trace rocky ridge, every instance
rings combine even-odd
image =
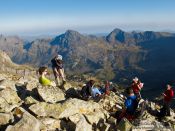
[[[18,80],[11,79],[12,75],[1,74],[0,75],[0,87],[3,85],[3,88],[0,88],[0,128],[7,131],[41,131],[39,130],[45,131],[60,130],[75,131],[73,130],[80,131],[84,130],[87,131],[114,131],[118,129],[123,130],[127,130],[126,127],[135,131],[139,131],[140,129],[163,130],[170,130],[170,131],[175,129],[175,114],[173,110],[171,110],[171,116],[163,118],[161,122],[157,120],[155,116],[153,116],[149,110],[145,110],[141,116],[131,123],[125,120],[118,124],[116,119],[113,113],[117,111],[121,111],[122,106],[123,108],[124,99],[120,94],[120,92],[111,92],[111,94],[97,101],[92,99],[87,101],[81,100],[78,96],[78,91],[82,87],[76,87],[68,83],[64,86],[65,90],[64,92],[56,87],[42,87],[38,82],[37,78],[33,78],[29,76],[23,77]],[[148,103],[148,108],[152,110],[159,110],[153,101]],[[74,90],[74,92],[70,93],[70,91]],[[125,127],[121,125],[125,123]]]

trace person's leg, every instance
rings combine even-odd
[[[166,116],[170,115],[170,111],[169,102],[164,101],[164,107],[163,105],[165,112],[165,116]]]
[[[123,117],[124,118],[126,115],[126,110],[124,108],[121,113],[117,119],[117,123],[119,123]]]
[[[53,69],[54,77],[55,75],[56,86],[60,86],[61,85],[60,80],[57,69],[55,68],[51,68]]]
[[[167,102],[167,116],[168,116],[172,115],[170,113],[170,102]]]
[[[60,76],[62,77],[63,81],[66,81],[64,73],[64,69],[59,69]]]

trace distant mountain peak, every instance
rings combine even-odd
[[[118,28],[117,28],[113,30],[106,38],[108,42],[113,43],[121,43],[125,42],[125,32]]]
[[[69,35],[76,36],[82,35],[78,32],[73,30],[67,30],[65,33],[65,35],[71,36]]]
[[[124,32],[126,32],[118,28],[116,28],[110,33],[115,33]]]

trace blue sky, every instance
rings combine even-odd
[[[109,32],[116,28],[120,28],[127,31],[136,30],[156,30],[154,31],[170,30],[175,31],[175,0],[0,0],[0,34],[15,35],[49,35],[62,33],[68,29],[76,30],[82,33],[100,33]]]

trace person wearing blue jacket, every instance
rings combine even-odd
[[[125,99],[125,103],[126,113],[130,115],[134,115],[135,112],[138,104],[137,102],[137,98],[134,93],[132,89],[128,89],[128,93],[127,91],[128,95],[128,96],[126,100]]]
[[[125,99],[125,104],[124,102],[125,107],[119,117],[118,120],[119,121],[124,117],[128,119],[130,121],[132,121],[134,118],[135,113],[138,105],[137,98],[135,95],[133,90],[131,89],[133,88],[129,88],[126,90],[127,96],[128,94],[126,101]]]

